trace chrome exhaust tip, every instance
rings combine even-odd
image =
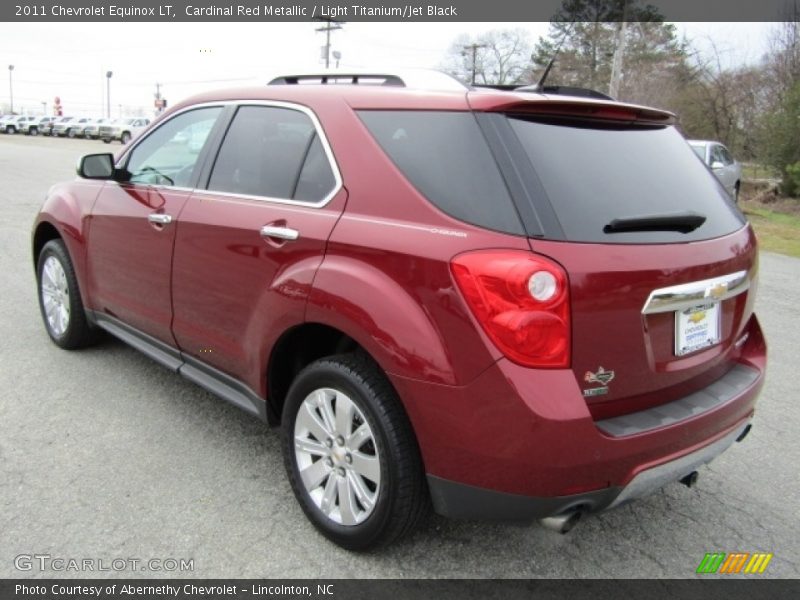
[[[540,525],[546,528],[562,534],[566,534],[577,525],[583,514],[582,510],[575,511],[545,518],[539,520]]]

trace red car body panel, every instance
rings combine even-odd
[[[344,207],[347,195],[345,190],[341,190],[324,208],[306,208],[243,198],[230,197],[221,200],[212,193],[195,193],[183,210],[177,230],[173,267],[174,310],[173,330],[179,347],[184,352],[242,381],[261,395],[267,394],[265,372],[270,352],[280,336],[290,328],[304,321],[306,300],[310,293],[315,273],[323,259],[326,242]],[[259,232],[263,225],[290,227],[303,233],[295,242],[277,241],[263,238]]]

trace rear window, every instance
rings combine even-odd
[[[385,152],[415,188],[442,211],[460,220],[487,228],[518,235],[523,234],[523,228],[497,165],[473,115],[465,112],[419,111],[360,111],[359,116]]]
[[[683,242],[714,238],[734,232],[744,225],[745,220],[716,179],[697,159],[692,149],[673,127],[643,127],[629,128],[532,121],[519,117],[509,117],[510,124],[519,140],[568,240],[572,241],[614,243],[656,243]],[[603,230],[612,220],[661,215],[684,214],[689,211],[707,217],[702,225],[691,232],[661,231],[607,233]]]

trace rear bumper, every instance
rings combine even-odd
[[[556,515],[579,507],[593,513],[641,496],[694,471],[729,447],[748,425],[764,380],[766,348],[756,317],[748,324],[749,337],[729,372],[706,388],[680,400],[614,420],[593,420],[573,372],[564,370],[529,370],[502,359],[466,387],[450,387],[396,377],[391,377],[406,407],[420,445],[435,509],[443,515],[467,518],[533,519]]]
[[[428,475],[428,484],[434,508],[437,513],[451,518],[466,519],[498,519],[520,521],[528,521],[566,514],[577,510],[592,513],[615,508],[636,499],[647,496],[669,483],[677,481],[690,474],[717,457],[748,431],[751,419],[747,418],[735,427],[707,445],[676,459],[648,469],[639,473],[624,487],[612,487],[568,496],[536,497],[504,493],[462,484]]]

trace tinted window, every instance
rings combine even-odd
[[[303,112],[287,108],[264,106],[245,106],[239,108],[227,132],[214,166],[208,186],[209,190],[282,199],[293,199],[312,202],[320,201],[335,188],[335,179],[328,160],[311,119]]]
[[[126,167],[130,175],[129,181],[136,183],[144,183],[182,187],[190,185],[197,160],[206,138],[222,109],[217,106],[184,112],[164,123],[137,145],[131,153]],[[190,134],[195,131],[203,131],[202,138]]]
[[[699,163],[683,137],[673,128],[609,128],[537,122],[510,117],[511,126],[518,137],[568,239],[574,241],[613,243],[658,243],[707,239],[731,233],[744,225],[744,220],[714,176]],[[700,227],[687,234],[665,231],[605,233],[603,228],[614,219],[679,213],[694,212],[705,216],[706,220]]]
[[[421,193],[440,209],[458,219],[492,229],[517,234],[524,232],[504,182],[492,155],[472,113],[454,112],[387,111],[363,111],[358,114],[385,152],[415,187]]]
[[[335,186],[335,178],[321,142],[318,136],[314,135],[304,164],[297,183],[294,199],[302,201],[317,202],[323,199]]]

